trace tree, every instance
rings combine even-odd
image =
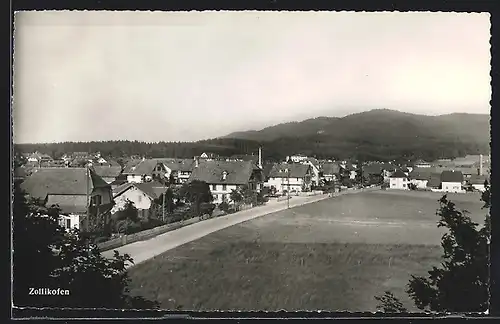
[[[208,184],[203,181],[195,180],[188,183],[183,184],[179,191],[179,196],[191,203],[194,212],[196,216],[200,216],[200,205],[205,202],[206,203],[212,202],[213,198]]]
[[[406,291],[419,309],[440,312],[483,312],[488,309],[489,265],[489,248],[491,231],[490,214],[486,215],[483,227],[478,229],[478,224],[473,222],[465,211],[457,210],[454,203],[448,200],[446,194],[439,200],[440,206],[437,214],[441,217],[437,227],[446,227],[449,231],[442,236],[443,260],[440,267],[433,267],[429,272],[427,277],[417,276],[412,275]],[[397,299],[384,299],[380,297],[376,297],[382,304],[381,309],[390,309],[395,307]],[[490,208],[490,187],[487,185],[481,199],[484,203],[483,208]]]
[[[58,224],[60,210],[55,206],[47,208],[38,201],[27,199],[25,194],[16,183],[14,193],[13,220],[13,245],[15,252],[13,256],[14,273],[13,284],[13,301],[16,306],[35,307],[54,307],[130,309],[158,308],[158,303],[146,300],[143,298],[130,296],[128,286],[130,281],[125,267],[133,262],[129,255],[121,255],[115,251],[114,257],[109,259],[102,256],[97,246],[91,243],[75,229],[68,232]],[[40,287],[52,289],[68,289],[71,294],[62,296],[51,296],[29,295],[31,287]],[[35,265],[37,271],[32,271]]]
[[[234,188],[230,194],[230,198],[235,204],[237,209],[239,208],[239,204],[243,201],[243,196],[239,190],[238,189],[234,190]]]

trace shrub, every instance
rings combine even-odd
[[[230,207],[228,203],[226,202],[221,202],[223,203],[219,204],[219,209],[225,212],[228,212]]]

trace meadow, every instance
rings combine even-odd
[[[405,287],[411,274],[423,275],[434,265],[439,264],[441,255],[440,239],[444,229],[438,229],[436,211],[439,206],[437,200],[443,195],[431,193],[379,191],[341,196],[267,215],[217,232],[164,253],[129,270],[131,280],[131,293],[160,301],[162,309],[203,310],[263,310],[272,311],[283,310],[374,311],[378,302],[373,297],[387,290],[391,290],[412,310],[416,310],[404,292]],[[482,223],[485,213],[478,195],[457,194],[448,196],[461,209],[467,209],[476,222]]]

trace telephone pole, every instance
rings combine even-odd
[[[165,198],[166,192],[164,192],[162,196],[163,196],[162,203],[162,221],[165,222]]]
[[[290,169],[288,169],[287,176],[287,184],[288,188],[287,193],[287,209],[291,208],[290,207]]]

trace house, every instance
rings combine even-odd
[[[474,175],[470,177],[472,178],[467,179],[466,182],[471,185],[474,189],[482,192],[485,191],[485,181],[488,181],[489,183],[489,177],[482,175]]]
[[[390,176],[389,181],[389,187],[390,189],[409,190],[409,183],[408,176],[401,170],[397,170]]]
[[[305,159],[299,162],[299,163],[312,166],[311,167],[312,172],[311,185],[315,186],[319,185],[320,181],[320,165],[318,160],[314,158],[309,158],[309,157]]]
[[[196,162],[195,160],[187,159],[158,159],[158,162],[161,163],[163,168],[158,169],[158,164],[156,169],[165,171],[163,176],[168,179],[172,173],[176,183],[182,184],[187,182],[190,177]]]
[[[128,200],[132,202],[138,211],[138,216],[144,219],[148,219],[151,215],[151,208],[154,201],[161,197],[161,196],[169,187],[154,181],[150,182],[140,183],[125,183],[117,187],[113,191],[113,195],[114,205],[111,212],[113,214],[124,209]]]
[[[429,189],[433,191],[437,191],[441,190],[441,173],[435,173],[431,172],[429,176],[429,179],[427,183],[427,189]]]
[[[127,162],[124,168],[123,173],[126,177],[129,183],[139,183],[143,182],[147,180],[151,180],[153,176],[153,172],[157,164],[157,160],[149,159],[141,158],[143,159],[132,159]]]
[[[356,166],[353,163],[349,162],[345,162],[340,165],[340,170],[339,172],[345,175],[348,175],[349,179],[353,180],[356,178],[357,172]]]
[[[311,188],[313,173],[312,168],[310,165],[298,163],[282,163],[278,164],[275,164],[269,174],[269,178],[265,185],[270,188],[274,187],[279,194],[289,190],[290,188],[290,192],[296,192],[309,191]]]
[[[211,160],[217,159],[219,157],[218,155],[214,153],[205,152],[203,153],[198,157],[201,159],[210,161]]]
[[[414,185],[418,189],[426,189],[428,186],[429,181],[431,177],[432,172],[425,172],[416,170],[412,170],[408,175],[409,180],[410,178],[410,183]]]
[[[101,219],[103,224],[109,221],[110,211],[113,205],[111,186],[107,183],[91,169],[85,168],[40,168],[33,171],[32,175],[21,184],[21,188],[25,190],[31,197],[40,199],[45,202],[46,206],[58,205],[61,209],[61,225],[68,229],[73,228],[77,228],[81,230],[86,230],[88,225],[88,216],[92,216]]]
[[[309,159],[307,156],[301,154],[297,154],[297,155],[286,156],[285,162],[289,162],[290,161],[294,163],[299,163],[305,161]]]
[[[431,167],[431,164],[427,162],[420,159],[421,160],[417,160],[414,164],[414,167],[417,168],[427,168]]]
[[[92,168],[95,172],[98,175],[105,181],[109,184],[110,184],[115,181],[120,174],[121,174],[122,170],[121,166],[105,163],[101,163],[103,164],[94,164],[93,163]]]
[[[337,181],[339,177],[340,167],[338,163],[332,162],[327,162],[320,165],[320,171],[322,175],[322,177],[321,178],[326,181]]]
[[[197,161],[188,182],[197,180],[207,182],[214,199],[214,203],[230,202],[230,196],[231,192],[239,187],[247,186],[252,190],[258,191],[262,189],[263,179],[262,170],[251,161],[230,161],[208,160]]]
[[[45,162],[45,163],[52,160],[52,159],[49,155],[41,153],[37,151],[37,152],[32,153],[27,155],[27,161],[32,164],[40,164]]]
[[[462,187],[462,185],[464,181],[464,177],[461,171],[451,171],[447,170],[442,172],[440,177],[441,183],[441,187],[442,191],[447,192],[463,192]]]

